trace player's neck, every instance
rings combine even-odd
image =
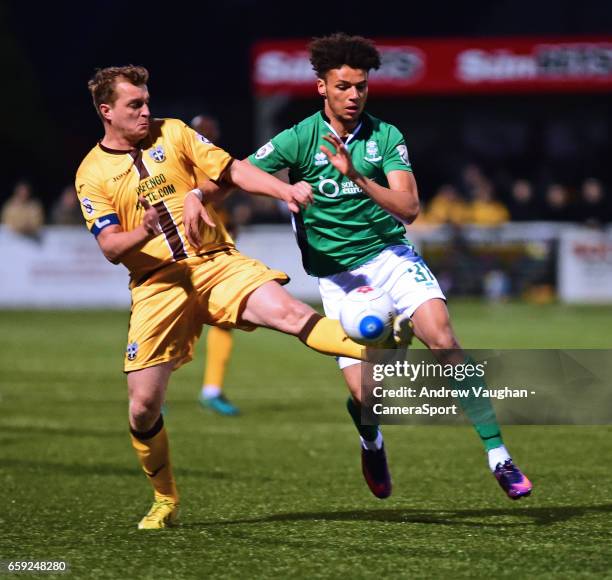
[[[345,121],[336,117],[326,105],[324,111],[329,123],[336,133],[340,138],[344,138],[351,134],[358,125],[362,119],[359,118],[354,121]]]
[[[134,143],[124,135],[115,131],[110,127],[106,127],[104,136],[100,143],[109,149],[120,151],[126,151],[131,150],[137,147],[138,143]]]

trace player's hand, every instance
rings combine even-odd
[[[217,226],[210,216],[206,208],[195,194],[190,192],[185,196],[183,211],[183,222],[187,238],[189,242],[194,248],[199,249],[202,243],[201,230],[201,226],[202,222],[213,228]]]
[[[333,146],[335,151],[333,152],[327,147],[325,145],[321,145],[320,149],[323,151],[333,166],[344,175],[350,178],[356,172],[349,152],[342,140],[332,133],[329,134],[322,137],[323,139]]]
[[[156,208],[152,206],[146,198],[139,196],[139,201],[145,211],[143,217],[142,224],[148,234],[152,237],[159,235],[162,231],[159,221],[159,215]]]
[[[305,207],[313,202],[312,188],[306,181],[301,181],[289,186],[287,190],[288,196],[285,200],[290,211],[294,213],[298,213],[302,207]]]

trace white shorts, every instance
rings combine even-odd
[[[406,313],[410,317],[420,305],[433,298],[446,299],[435,277],[412,246],[404,245],[397,245],[386,248],[374,258],[355,269],[335,274],[319,279],[319,289],[326,316],[333,319],[338,319],[342,300],[347,293],[360,286],[368,285],[384,289],[391,297],[398,314]],[[338,362],[341,369],[359,363],[359,360],[346,357],[338,357]]]

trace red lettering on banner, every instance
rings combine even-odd
[[[612,245],[604,243],[589,243],[575,242],[573,246],[573,252],[575,256],[586,261],[593,262],[608,262],[612,263]]]

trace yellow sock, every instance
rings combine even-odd
[[[223,386],[226,369],[231,353],[233,346],[233,336],[231,330],[221,328],[212,326],[208,331],[206,349],[206,363],[203,381],[203,385],[213,385],[221,388]]]
[[[143,470],[147,476],[153,487],[156,500],[167,499],[178,503],[179,498],[171,466],[167,433],[163,425],[163,419],[161,415],[153,428],[148,433],[142,433],[131,430],[131,440]]]
[[[366,348],[351,340],[346,334],[339,321],[323,317],[317,314],[313,314],[304,327],[298,336],[302,342],[311,348],[324,354],[348,357],[362,360],[366,360]]]

